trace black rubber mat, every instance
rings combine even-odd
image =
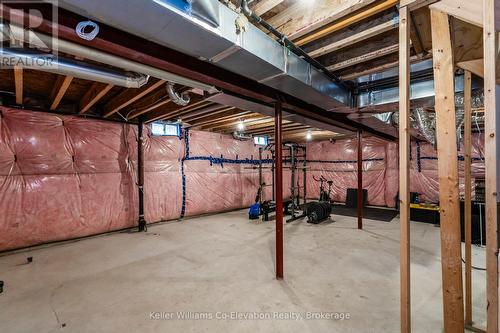
[[[390,209],[385,209],[370,207],[364,207],[363,212],[363,217],[367,219],[373,220],[377,220],[385,222],[389,222],[400,213],[396,210]],[[354,217],[357,217],[357,208],[353,208],[347,207],[343,205],[334,205],[332,211],[333,216],[338,215]]]

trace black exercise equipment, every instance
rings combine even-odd
[[[332,180],[327,180],[322,174],[319,179],[313,176],[314,180],[320,183],[320,193],[318,202],[312,202],[308,203],[305,209],[305,214],[308,218],[307,223],[318,224],[330,218],[330,215],[332,211],[332,205],[330,196],[331,194],[331,189],[333,182]],[[326,191],[324,187],[324,183],[328,184],[328,191]]]
[[[332,209],[332,205],[328,202],[312,202],[308,203],[305,211],[308,218],[307,223],[318,224],[325,220],[329,219]]]
[[[357,197],[358,189],[356,188],[349,188],[347,189],[346,198],[346,207],[355,208],[357,208]],[[362,206],[365,207],[367,203],[367,199],[368,195],[367,189],[363,189],[362,196]]]

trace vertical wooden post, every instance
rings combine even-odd
[[[357,199],[357,207],[358,229],[361,230],[363,225],[363,176],[362,171],[363,171],[362,136],[362,131],[358,129],[357,136],[357,176],[358,180]]]
[[[448,15],[440,11],[431,10],[431,17],[435,98],[437,142],[440,210],[441,250],[444,329],[446,333],[464,332],[464,313],[462,275],[460,218],[457,149],[454,79],[454,66]]]
[[[472,146],[471,139],[471,118],[472,114],[471,109],[471,72],[465,70],[464,77],[464,156],[464,218],[465,240],[465,325],[468,326],[472,325],[472,284],[471,243],[472,239],[471,234],[471,178],[471,150]]]
[[[276,102],[275,107],[275,179],[276,211],[275,215],[276,231],[276,279],[283,279],[284,274],[283,269],[284,264],[283,255],[283,189],[282,184],[283,180],[282,163],[282,106],[280,102]]]
[[[399,32],[399,180],[400,234],[400,298],[401,332],[406,333],[411,332],[411,299],[410,276],[410,212],[409,203],[410,199],[409,178],[409,153],[410,143],[409,128],[410,98],[409,94],[410,78],[410,61],[409,63],[410,49],[409,36],[410,32],[409,11],[408,7],[405,6],[400,8]]]
[[[498,15],[498,9],[494,4],[498,1],[492,0],[484,0],[483,16],[484,22],[484,30],[483,40],[484,50],[484,78],[485,130],[485,147],[486,219],[486,257],[487,279],[486,285],[487,297],[487,333],[498,333],[498,230],[497,203],[498,200],[497,191],[497,167],[496,162],[497,146],[496,129],[497,125],[496,112],[498,111],[497,98],[496,75],[497,65],[496,61],[498,52],[498,42],[495,23]]]

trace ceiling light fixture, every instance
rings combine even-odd
[[[240,120],[237,125],[237,130],[239,131],[243,131],[245,128],[244,120],[240,119]]]

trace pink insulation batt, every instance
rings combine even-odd
[[[137,163],[137,126],[129,124],[0,107],[0,251],[60,240],[76,238],[136,226],[138,218]],[[259,155],[258,148],[252,141],[236,141],[231,136],[201,131],[189,131],[189,157],[184,138],[151,136],[148,125],[144,128],[145,203],[146,219],[149,223],[179,218],[183,209],[183,170],[185,183],[185,217],[249,207],[254,201],[258,186],[258,169],[247,163],[210,163],[210,158],[223,158],[230,161],[257,160]],[[324,176],[333,180],[333,200],[345,201],[346,189],[357,187],[357,144],[355,138],[332,142],[327,141],[307,143],[308,173],[308,198],[318,198],[319,184],[313,181],[312,176]],[[368,204],[393,207],[398,189],[398,144],[370,137],[363,140],[363,185],[368,191]],[[412,142],[412,167],[411,190],[422,194],[424,200],[436,202],[438,195],[437,162],[435,149],[427,143],[419,143],[421,160],[417,163],[417,144]],[[473,135],[473,178],[484,176],[483,149],[483,137]],[[290,196],[290,170],[285,168],[283,182],[285,198]],[[272,184],[270,164],[264,164],[264,182]],[[265,187],[264,200],[271,199],[272,187]],[[270,152],[264,152],[263,159],[271,159]],[[298,181],[302,184],[302,173],[298,171]],[[463,163],[459,162],[460,172],[463,176]]]

